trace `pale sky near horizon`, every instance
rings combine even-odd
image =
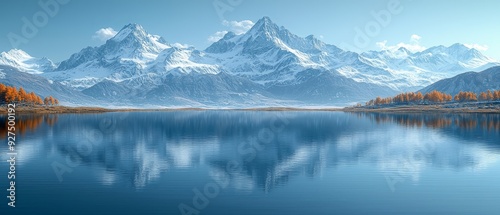
[[[305,37],[312,34],[327,43],[349,50],[358,52],[372,50],[388,49],[403,46],[416,51],[433,46],[440,45],[448,46],[459,42],[478,49],[488,56],[500,60],[500,14],[497,10],[500,6],[500,1],[490,0],[444,0],[440,1],[424,0],[302,0],[295,1],[283,0],[166,0],[133,1],[121,0],[59,0],[58,9],[51,5],[47,14],[44,5],[58,0],[2,0],[0,10],[0,52],[7,51],[13,48],[19,48],[36,57],[47,57],[56,62],[67,59],[71,55],[88,46],[98,46],[128,23],[137,23],[143,26],[149,33],[162,36],[170,43],[188,44],[202,50],[227,31],[243,32],[262,17],[268,16],[277,24],[286,28],[299,36]],[[29,34],[22,33],[26,21],[33,25],[37,31]]]

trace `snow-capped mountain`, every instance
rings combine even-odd
[[[247,77],[254,81],[267,85],[282,84],[288,84],[298,82],[296,75],[300,72],[309,69],[318,69],[329,70],[347,64],[351,64],[357,61],[357,54],[352,52],[347,52],[340,49],[335,46],[326,44],[311,35],[305,38],[302,38],[293,34],[283,27],[280,27],[271,21],[267,16],[259,20],[247,33],[240,35],[236,35],[231,32],[227,33],[223,38],[209,47],[205,50],[214,61],[233,74],[243,77]]]
[[[204,52],[177,44],[169,44],[161,37],[147,33],[139,24],[129,24],[120,30],[115,36],[99,47],[89,47],[71,56],[68,60],[61,62],[60,66],[52,72],[42,74],[46,77],[82,91],[85,94],[106,101],[125,105],[133,103],[156,105],[195,105],[200,106],[208,104],[213,105],[258,105],[257,101],[268,101],[265,103],[273,103],[276,99],[260,85],[246,79],[230,75],[210,58],[206,57]]]
[[[0,65],[4,65],[14,67],[23,72],[34,74],[40,74],[44,72],[49,72],[56,68],[56,65],[50,60],[46,58],[36,58],[31,56],[25,52],[21,50],[17,49],[12,49],[11,51],[5,52],[0,53]]]
[[[461,44],[456,44],[449,47],[439,46],[430,48],[422,52],[414,53],[404,48],[393,50],[373,51],[359,54],[343,50],[335,46],[323,42],[311,35],[303,38],[293,34],[284,27],[280,27],[271,21],[268,17],[264,17],[255,24],[247,33],[239,35],[229,32],[220,40],[208,47],[205,51],[218,64],[235,75],[245,77],[267,86],[295,84],[302,82],[297,77],[298,73],[306,70],[313,69],[336,71],[345,77],[356,81],[388,87],[397,91],[416,90],[442,79],[461,73],[469,71],[478,71],[500,64],[499,62],[483,55],[477,50],[468,48]]]
[[[177,45],[170,45],[162,37],[150,34],[145,31],[142,26],[135,24],[129,24],[120,30],[114,37],[110,39],[103,45],[99,47],[88,47],[77,53],[72,55],[68,60],[61,62],[59,67],[52,72],[43,74],[46,77],[77,89],[83,90],[105,80],[112,81],[117,83],[126,81],[136,85],[127,87],[135,87],[139,88],[159,84],[158,80],[162,76],[169,74],[188,74],[192,72],[203,74],[218,74],[220,71],[217,65],[209,64],[204,64],[203,54],[191,47],[184,47]]]
[[[148,63],[155,60],[163,50],[171,48],[162,37],[149,34],[139,25],[135,24],[129,24],[120,30],[114,37],[110,39],[103,45],[99,47],[87,47],[78,53],[74,54],[67,60],[60,63],[59,67],[52,72],[43,74],[45,77],[57,81],[80,90],[88,88],[104,80],[111,80],[117,82],[146,74],[145,69]]]
[[[150,72],[159,74],[164,73],[174,74],[178,75],[194,73],[201,74],[217,74],[221,72],[222,68],[216,64],[211,64],[210,60],[205,58],[205,53],[197,50],[192,47],[173,47],[168,49],[167,49],[160,53],[155,60],[150,62],[146,70]]]
[[[275,95],[284,98],[315,103],[330,103],[336,101],[353,101],[361,99],[367,94],[380,95],[389,95],[395,93],[391,88],[373,83],[360,83],[348,77],[343,76],[337,69],[350,65],[354,69],[364,70],[370,66],[360,62],[356,53],[344,51],[333,45],[326,44],[313,36],[303,38],[293,34],[284,27],[280,27],[271,21],[267,16],[260,20],[245,34],[239,35],[229,32],[223,38],[206,49],[207,57],[212,59],[218,65],[233,75],[249,79],[264,86]],[[386,71],[371,67],[369,73],[386,74]],[[372,89],[368,93],[363,89]]]
[[[451,78],[441,80],[431,85],[420,90],[423,93],[432,92],[430,91],[436,90],[450,94],[455,95],[461,91],[467,91],[474,92],[478,94],[485,91],[490,90],[492,91],[500,89],[500,66],[496,66],[488,69],[481,72],[469,72],[461,74]]]
[[[88,65],[105,67],[108,66],[113,66],[117,64],[134,64],[141,68],[144,68],[146,63],[156,58],[160,52],[170,47],[162,37],[155,35],[148,34],[143,28],[143,27],[137,24],[129,24],[122,28],[114,37],[110,39],[103,45],[99,47],[89,47],[84,49],[80,52],[72,55],[68,60],[61,62],[60,66],[56,69],[59,71],[68,70]]]
[[[400,89],[420,87],[426,86],[444,78],[448,78],[464,72],[473,71],[481,71],[491,67],[500,65],[500,62],[485,56],[476,49],[466,47],[465,45],[457,43],[448,47],[442,46],[435,46],[420,52],[413,53],[405,48],[400,48],[397,50],[372,51],[361,54],[362,61],[374,67],[377,67],[389,71],[397,77],[406,80],[399,84]],[[364,74],[359,74],[359,76],[364,77]]]
[[[272,22],[270,18],[264,17],[245,33],[237,35],[231,31],[203,51],[174,43],[168,43],[160,36],[150,34],[139,24],[130,24],[123,27],[115,36],[99,47],[87,47],[57,65],[45,58],[33,58],[19,49],[0,54],[0,65],[8,65],[29,73],[38,74],[50,80],[104,101],[120,102],[126,105],[141,98],[141,104],[178,105],[186,104],[213,105],[250,104],[254,106],[274,104],[342,104],[361,101],[378,96],[390,96],[398,92],[420,89],[436,81],[469,71],[478,71],[500,64],[499,62],[483,55],[478,51],[459,44],[448,47],[438,46],[414,53],[404,48],[393,50],[372,51],[359,54],[343,50],[333,45],[327,44],[312,35],[305,37],[298,36]]]

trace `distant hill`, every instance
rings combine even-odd
[[[474,92],[478,94],[485,91],[490,90],[496,90],[500,89],[500,66],[496,66],[485,70],[481,72],[469,72],[461,74],[451,78],[441,80],[422,89],[418,92],[427,93],[436,90],[442,92],[453,95],[455,95],[461,91],[467,91]]]

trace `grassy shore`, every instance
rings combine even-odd
[[[122,108],[116,108],[118,109],[95,107],[78,107],[56,106],[17,106],[15,109],[17,114],[54,114],[77,113],[96,113],[119,112],[142,112],[165,111],[196,111],[207,110],[209,109],[195,108],[182,108],[160,109],[144,109]],[[0,108],[0,113],[4,114],[7,113],[7,108],[5,105]]]
[[[377,112],[410,113],[500,113],[500,107],[481,108],[477,107],[459,107],[453,108],[436,105],[417,105],[413,106],[405,106],[383,107],[378,108],[358,107],[334,108],[305,108],[283,107],[268,107],[256,108],[234,109],[215,109],[193,108],[175,108],[153,109],[111,109],[96,107],[77,107],[55,106],[46,107],[42,106],[28,107],[30,106],[20,106],[16,107],[16,113],[21,114],[53,114],[76,113],[95,113],[118,112],[157,112],[180,111],[197,111],[218,110],[241,111],[263,111],[267,112],[278,111],[331,111],[354,112]],[[0,109],[0,113],[4,114],[8,112],[5,106]]]
[[[229,110],[248,111],[341,111],[344,109],[342,108],[305,108],[285,107],[261,107],[259,108],[255,108],[235,109],[231,109]]]
[[[107,112],[118,111],[117,110],[101,108],[97,107],[77,107],[55,106],[51,106],[47,107],[43,106],[18,106],[15,108],[16,112],[16,113],[23,114],[48,114],[71,113],[102,113]],[[6,108],[5,106],[0,109],[0,113],[7,113],[7,106]]]
[[[428,105],[424,106],[418,105],[413,106],[406,106],[386,107],[378,108],[356,107],[350,107],[342,109],[345,112],[371,112],[390,113],[388,112],[395,113],[500,113],[500,107],[487,108],[473,107],[457,107],[455,108],[445,107],[438,105]]]

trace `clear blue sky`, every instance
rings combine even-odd
[[[58,13],[48,18],[48,22],[40,27],[34,36],[21,43],[18,47],[37,57],[45,56],[57,62],[65,59],[87,46],[98,46],[104,42],[92,37],[100,28],[111,28],[118,30],[128,23],[137,23],[143,26],[149,33],[163,36],[169,43],[179,43],[192,45],[199,49],[205,49],[210,43],[207,38],[219,31],[230,30],[230,26],[224,24],[223,20],[232,21],[250,20],[255,22],[264,16],[268,16],[279,25],[283,25],[292,32],[300,36],[315,35],[324,41],[348,49],[355,49],[361,51],[380,49],[380,42],[387,41],[385,46],[392,46],[401,43],[410,43],[416,46],[427,47],[438,45],[450,45],[456,42],[478,46],[487,55],[500,60],[500,11],[500,1],[494,0],[420,0],[400,0],[400,13],[392,14],[390,22],[379,29],[371,28],[376,32],[368,36],[366,43],[356,43],[356,27],[366,34],[365,26],[375,23],[377,19],[373,17],[372,12],[388,11],[388,4],[391,0],[211,0],[150,0],[146,1],[108,0],[63,0],[70,2],[60,6]],[[42,8],[38,3],[56,0],[2,0],[0,10],[0,51],[8,51],[13,47],[7,35],[11,33],[22,36],[23,16],[32,21],[34,16],[38,16],[43,22]],[[225,12],[220,14],[214,7],[214,2],[218,4]],[[411,35],[418,35],[410,42]]]

